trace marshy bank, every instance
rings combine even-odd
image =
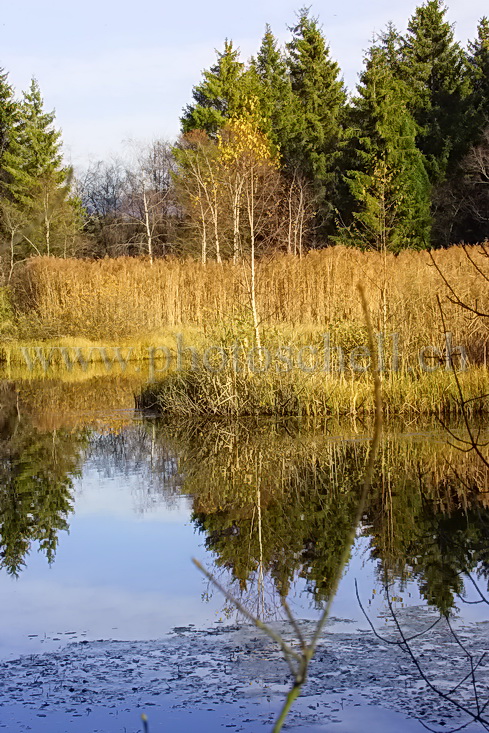
[[[485,413],[486,403],[479,398],[489,391],[487,378],[488,320],[479,316],[489,311],[489,294],[486,287],[487,259],[478,247],[455,247],[434,253],[403,251],[399,256],[334,247],[299,258],[281,255],[256,262],[255,298],[260,340],[251,310],[249,266],[244,262],[218,264],[168,258],[150,263],[145,259],[123,258],[94,261],[36,258],[17,268],[9,289],[3,291],[1,355],[8,379],[24,371],[40,377],[67,378],[67,372],[143,374],[148,386],[138,398],[138,405],[176,414],[251,415],[299,415],[368,414],[373,406],[366,375],[369,362],[366,331],[356,285],[361,282],[365,290],[383,369],[383,392],[388,413],[453,415],[460,411],[460,394],[451,369],[451,357],[458,370],[469,413]]]

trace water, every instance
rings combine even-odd
[[[5,383],[0,392],[0,503],[1,547],[0,596],[1,722],[11,730],[141,730],[140,713],[149,711],[153,731],[172,721],[173,730],[266,729],[278,710],[289,682],[278,653],[245,625],[233,605],[197,571],[190,558],[197,557],[246,608],[289,635],[280,598],[285,598],[309,635],[334,585],[348,532],[356,515],[368,448],[369,425],[264,421],[179,423],[146,418],[132,411],[133,383],[90,380],[82,384]],[[374,637],[370,625],[394,638],[396,619],[413,635],[426,630],[440,613],[448,615],[456,636],[445,625],[414,640],[428,678],[444,690],[456,687],[470,658],[461,646],[470,647],[476,664],[486,647],[489,514],[487,468],[474,456],[448,446],[446,434],[430,425],[388,425],[360,527],[332,607],[324,658],[320,654],[291,720],[292,730],[357,732],[367,718],[379,729],[422,730],[415,716],[440,730],[459,722],[461,710],[432,694],[405,652]],[[471,680],[453,694],[470,712],[479,705]],[[477,668],[476,692],[488,683],[484,659]]]

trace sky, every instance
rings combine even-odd
[[[212,65],[226,38],[232,39],[245,60],[257,51],[267,21],[282,44],[290,38],[288,27],[293,24],[302,0],[250,0],[244,4],[221,0],[188,0],[184,2],[161,0],[86,0],[82,3],[69,3],[64,0],[1,0],[0,31],[0,64],[9,74],[9,80],[19,94],[28,87],[32,76],[37,78],[48,110],[56,109],[56,125],[62,129],[65,158],[79,170],[90,162],[127,154],[132,141],[148,141],[155,138],[173,140],[178,135],[181,110],[191,101],[192,87],[200,81],[202,70]],[[310,4],[312,14],[318,16],[334,57],[339,62],[346,84],[353,89],[362,66],[363,55],[373,35],[392,20],[402,32],[419,1],[413,0],[370,0],[316,1]],[[487,0],[450,0],[448,20],[455,25],[456,38],[464,44],[475,37],[478,20],[487,12]]]

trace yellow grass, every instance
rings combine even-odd
[[[157,399],[162,410],[191,414],[360,414],[370,412],[371,390],[369,379],[348,370],[349,351],[367,342],[357,285],[363,283],[375,331],[385,333],[386,374],[384,380],[384,399],[392,414],[450,414],[459,411],[457,389],[452,375],[444,366],[444,338],[439,299],[454,346],[465,346],[470,367],[462,376],[466,400],[489,393],[487,374],[488,319],[476,317],[448,299],[448,289],[427,252],[404,251],[398,256],[336,247],[310,253],[301,259],[283,254],[257,263],[257,304],[264,346],[274,352],[283,345],[314,347],[324,351],[324,334],[328,334],[332,349],[342,347],[348,367],[343,375],[326,374],[316,367],[313,375],[296,368],[285,374],[279,373],[276,362],[264,375],[250,375],[245,357],[255,345],[249,305],[249,271],[246,263],[202,264],[196,261],[168,258],[151,264],[145,259],[123,258],[94,261],[35,258],[18,269],[10,289],[10,306],[4,308],[3,337],[0,358],[11,378],[26,366],[32,375],[47,376],[38,354],[52,348],[49,375],[67,370],[66,348],[70,353],[68,360],[85,362],[81,374],[128,373],[153,381],[164,380],[157,390],[151,386],[140,403],[147,404]],[[489,313],[488,262],[477,248],[454,247],[434,253],[436,263],[460,300]],[[178,333],[187,347],[196,347],[200,360],[205,349],[218,346],[231,358],[233,345],[238,344],[244,359],[244,373],[236,375],[232,369],[188,371],[189,355],[175,374]],[[432,374],[419,370],[418,351],[426,346],[441,350],[428,364],[441,368]],[[175,357],[169,370],[149,356],[153,347],[165,348]],[[393,334],[397,334],[400,361],[397,374],[388,372],[393,363]],[[486,410],[487,400],[474,400],[468,409],[478,413]],[[118,347],[127,366],[121,367],[115,351]],[[102,346],[108,351],[109,367],[101,355]]]
[[[19,268],[12,286],[11,298],[17,321],[17,337],[31,339],[74,337],[95,341],[142,337],[156,343],[169,332],[192,327],[207,335],[215,326],[248,318],[249,290],[249,272],[246,264],[202,264],[192,260],[165,259],[156,261],[153,266],[143,259],[123,258],[92,261],[37,258]],[[356,285],[363,282],[376,330],[399,334],[404,349],[408,350],[430,343],[439,343],[442,330],[436,297],[440,296],[444,303],[448,325],[456,342],[467,341],[472,359],[482,363],[487,347],[487,329],[448,301],[446,288],[426,252],[404,251],[398,257],[340,247],[314,251],[302,259],[281,255],[257,264],[258,315],[266,327],[283,327],[298,335],[327,330],[353,340],[363,321]],[[489,290],[487,284],[469,261],[461,246],[435,253],[435,259],[461,298],[489,311]],[[489,269],[474,247],[470,251],[485,271]]]
[[[261,416],[338,416],[361,417],[372,415],[375,409],[370,375],[356,376],[341,376],[319,373],[305,374],[297,370],[284,375],[271,371],[263,374],[237,375],[228,370],[218,374],[191,370],[184,372],[171,374],[160,381],[146,386],[138,400],[138,405],[143,408],[159,410],[163,414],[183,417],[202,416],[228,417]],[[381,384],[386,417],[399,416],[409,418],[432,415],[444,418],[461,414],[460,398],[453,374],[449,370],[432,373],[396,374],[385,378]],[[466,412],[471,415],[486,414],[489,410],[489,399],[480,397],[488,394],[489,384],[487,370],[482,367],[474,367],[458,375],[467,405]]]

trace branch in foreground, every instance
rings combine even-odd
[[[383,418],[383,410],[381,386],[377,353],[374,342],[374,335],[367,303],[363,287],[359,283],[358,287],[368,335],[369,348],[372,355],[371,371],[372,370],[375,407],[374,429],[361,493],[355,518],[344,546],[338,570],[326,605],[309,642],[304,639],[297,622],[284,600],[284,609],[288,619],[299,640],[301,652],[294,651],[280,635],[251,613],[231,594],[196,559],[192,559],[196,566],[215,587],[250,621],[279,645],[293,677],[292,686],[273,728],[273,733],[280,733],[293,704],[300,694],[307,677],[310,662],[314,656],[321,634],[329,617],[333,601],[339,586],[340,581],[350,556],[351,549],[355,541],[357,528],[363,515],[367,497],[372,484],[374,468],[381,437]]]

